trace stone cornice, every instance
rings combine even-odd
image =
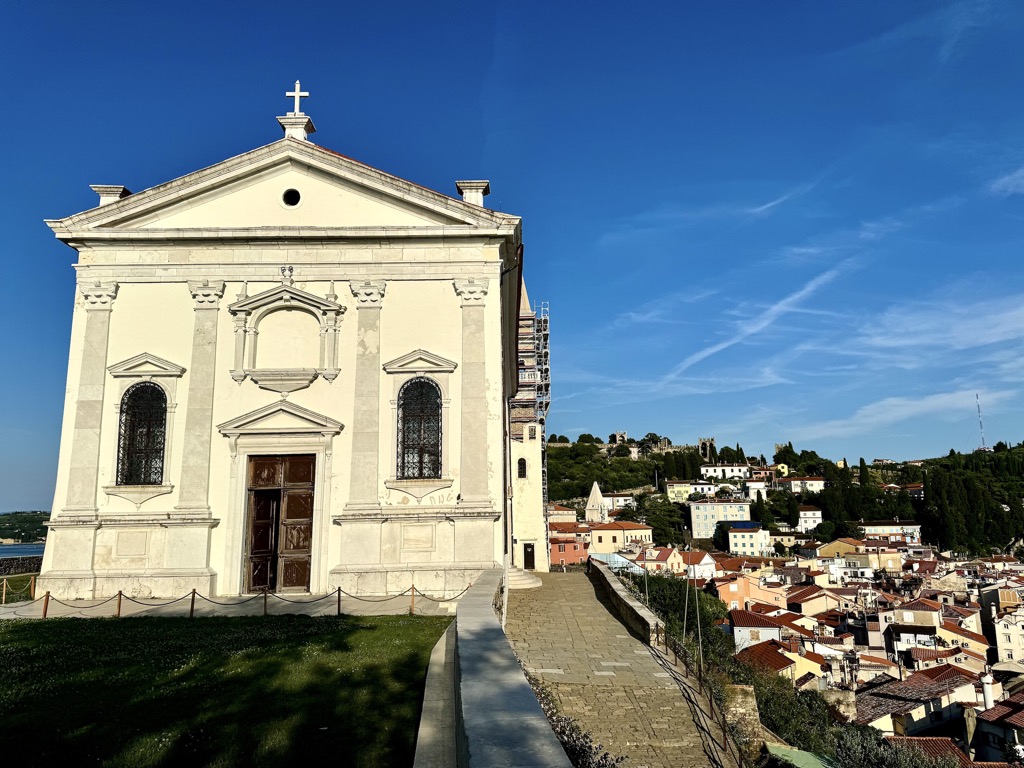
[[[517,222],[488,227],[465,225],[373,226],[363,227],[271,227],[249,228],[189,228],[101,229],[70,227],[59,221],[47,221],[57,238],[73,246],[96,243],[227,241],[240,241],[264,244],[291,242],[297,240],[316,240],[330,242],[416,238],[436,240],[495,238],[501,240],[518,237],[520,226]]]

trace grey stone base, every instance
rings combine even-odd
[[[331,570],[328,582],[328,592],[339,587],[346,593],[363,596],[382,596],[403,594],[414,585],[419,592],[437,599],[451,598],[463,592],[485,571],[495,567],[494,563],[424,564],[413,564],[405,563],[392,565],[366,565],[338,566]]]
[[[51,571],[40,575],[37,580],[36,595],[40,596],[49,591],[53,597],[63,600],[83,599],[87,600],[111,597],[121,591],[124,596],[141,599],[150,598],[177,598],[190,593],[194,588],[200,595],[211,596],[215,593],[216,573],[207,568],[199,569],[165,570],[159,574],[130,572],[65,572]]]

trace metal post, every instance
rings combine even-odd
[[[48,590],[45,594],[42,614],[42,618],[45,619],[47,618],[49,600],[50,598],[50,593]]]
[[[117,600],[116,617],[119,618],[121,617],[122,595],[122,590],[119,590],[117,596]]]
[[[268,616],[267,612],[268,594],[269,590],[266,588],[264,588],[263,593],[263,616]]]
[[[337,616],[341,616],[341,590],[340,585],[337,589]]]
[[[33,601],[35,598],[35,592],[36,576],[32,575],[30,581],[30,597]]]
[[[197,589],[193,588],[191,595],[190,609],[189,618],[194,618],[194,614],[196,597],[196,590]]]
[[[6,576],[3,580],[2,591],[2,600],[0,600],[0,604],[6,604],[7,580]]]
[[[415,611],[415,591],[414,578],[411,588],[411,600],[409,614],[410,616],[414,615]]]

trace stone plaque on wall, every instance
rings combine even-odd
[[[402,526],[402,550],[434,550],[434,526],[422,524],[406,524]]]
[[[144,531],[120,531],[116,533],[115,548],[115,557],[143,557],[147,555],[148,533]]]

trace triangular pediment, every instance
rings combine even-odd
[[[279,434],[307,434],[314,433],[335,435],[344,428],[341,423],[331,418],[286,401],[280,401],[248,413],[218,425],[217,430],[226,437],[234,437],[242,435]]]
[[[186,369],[183,367],[149,353],[142,353],[108,367],[108,372],[115,377],[181,377]]]
[[[457,367],[457,363],[422,349],[418,349],[382,365],[384,370],[389,374],[404,373],[451,373]]]
[[[60,238],[79,232],[152,231],[202,231],[205,236],[216,237],[218,231],[294,229],[296,236],[309,236],[319,230],[361,230],[384,227],[433,228],[514,228],[519,218],[469,204],[411,183],[305,141],[287,138],[158,186],[58,221],[48,222]],[[299,200],[285,199],[286,190],[296,190]]]
[[[346,312],[346,307],[334,301],[320,297],[297,288],[293,285],[281,284],[253,296],[241,299],[231,304],[227,309],[232,313],[254,313],[267,308],[295,306],[307,308],[316,314],[323,313],[342,313]]]

